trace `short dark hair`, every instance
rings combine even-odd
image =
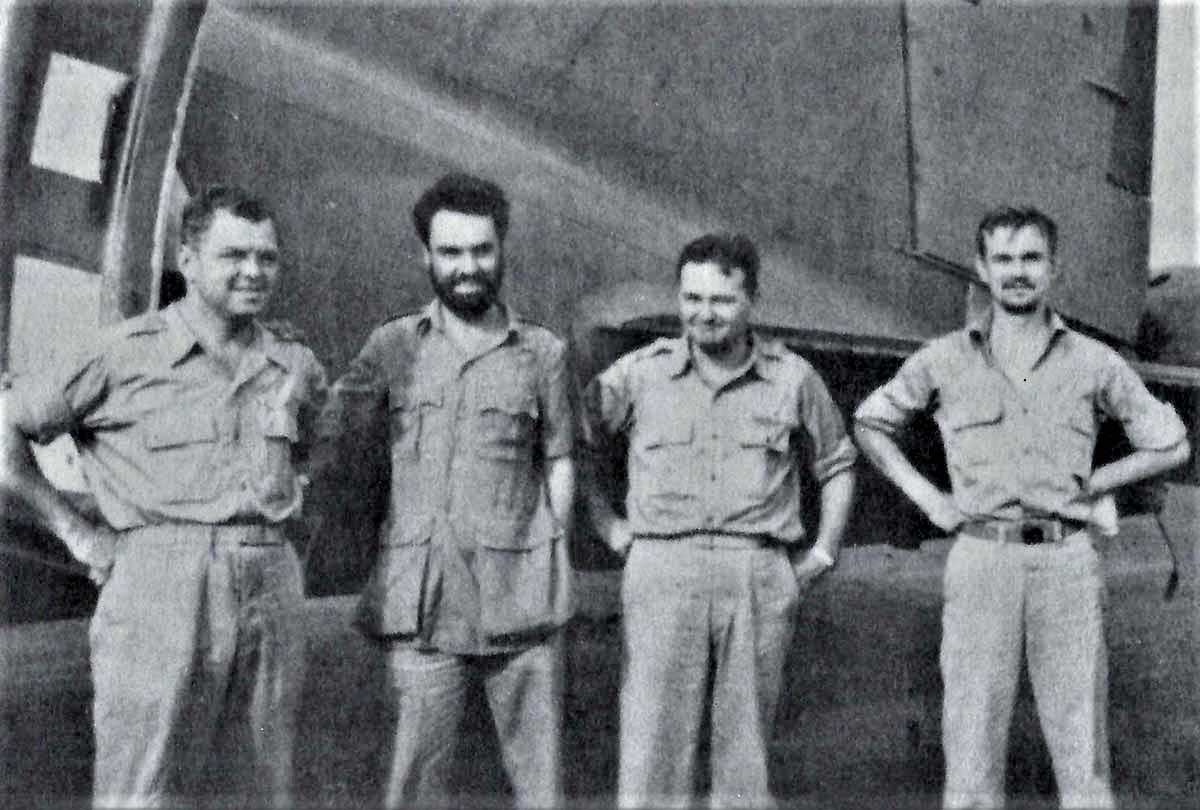
[[[976,236],[976,248],[977,256],[982,259],[986,258],[986,250],[985,237],[1002,226],[1016,230],[1029,226],[1037,227],[1045,237],[1051,259],[1056,255],[1057,239],[1057,226],[1053,219],[1033,206],[1016,207],[1012,206],[1002,206],[987,212],[978,225]]]
[[[679,282],[684,264],[712,262],[716,263],[722,275],[730,275],[734,269],[740,269],[743,273],[743,286],[748,296],[753,297],[757,294],[760,262],[757,250],[751,240],[743,234],[711,233],[693,240],[683,247],[676,264],[676,278]]]
[[[180,241],[182,245],[192,245],[200,240],[207,231],[216,212],[224,209],[234,216],[256,223],[275,220],[274,212],[265,200],[241,187],[229,185],[213,184],[203,188],[190,198],[182,211],[180,227]]]
[[[422,194],[413,207],[412,218],[417,233],[423,244],[428,246],[432,219],[438,211],[445,210],[491,217],[500,241],[505,238],[509,221],[509,204],[502,189],[491,181],[465,173],[452,173],[443,176]]]

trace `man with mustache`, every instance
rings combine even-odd
[[[910,357],[892,380],[873,393],[856,411],[856,436],[863,451],[939,528],[957,535],[946,562],[941,667],[944,685],[943,746],[946,760],[945,807],[1000,807],[1003,803],[1008,730],[1023,649],[1050,754],[1063,807],[1113,807],[1107,735],[1107,662],[1102,613],[1104,580],[1095,544],[1116,531],[1115,488],[1183,464],[1190,451],[1183,424],[1170,406],[1155,399],[1127,363],[1110,348],[1067,327],[1046,301],[1057,276],[1055,222],[1035,208],[1005,208],[990,211],[977,226],[975,268],[992,296],[989,310],[962,330],[934,340]],[[931,408],[944,440],[952,492],[941,491],[910,464],[892,437],[919,412]],[[1093,449],[1101,416],[1119,419],[1134,450],[1125,458],[1092,470]]]
[[[389,504],[376,565],[360,603],[358,625],[383,649],[398,711],[386,806],[446,801],[454,749],[470,683],[482,684],[518,804],[547,808],[561,804],[560,752],[563,675],[562,627],[571,615],[570,567],[566,549],[574,498],[573,431],[564,343],[549,330],[520,318],[500,300],[509,205],[499,186],[465,173],[442,177],[417,200],[412,216],[436,298],[420,311],[388,322],[373,331],[349,370],[335,383],[324,425],[329,438],[343,438],[344,465],[362,465],[375,435],[390,446]]]
[[[295,717],[304,676],[303,579],[299,561],[281,527],[302,508],[302,470],[325,396],[325,373],[309,348],[270,332],[257,320],[277,286],[280,264],[275,217],[265,202],[236,187],[213,186],[192,197],[182,213],[179,263],[188,291],[177,304],[118,323],[75,360],[18,381],[3,401],[3,489],[14,491],[89,569],[102,588],[90,631],[95,727],[94,804],[123,807],[173,805],[192,792],[218,737],[228,735],[245,743],[237,762],[248,764],[253,804],[290,805]],[[28,441],[45,441],[65,431],[73,436],[104,522],[93,526],[51,487],[30,460]]]
[[[834,566],[853,493],[855,450],[826,387],[814,368],[779,342],[754,334],[748,323],[758,288],[759,257],[752,242],[742,235],[709,234],[686,244],[676,263],[678,307],[684,333],[627,354],[593,380],[584,395],[585,437],[590,450],[588,505],[599,535],[625,560],[621,597],[625,656],[621,690],[618,804],[623,807],[687,806],[693,803],[695,760],[704,715],[709,712],[711,733],[711,798],[713,806],[769,806],[768,751],[797,604],[810,585]],[[628,438],[626,516],[619,519],[598,485],[603,447],[620,434]],[[807,447],[810,472],[820,488],[820,521],[813,544],[806,548],[801,513],[801,447]]]

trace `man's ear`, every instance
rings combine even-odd
[[[191,280],[191,265],[195,260],[195,254],[193,249],[187,245],[181,244],[178,248],[176,254],[176,266],[179,272],[187,279]]]

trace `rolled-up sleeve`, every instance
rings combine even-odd
[[[556,343],[549,352],[540,383],[539,395],[542,401],[541,443],[544,456],[549,459],[557,458],[569,455],[573,449],[574,437],[574,424],[570,394],[570,374],[567,362],[567,353],[564,344]]]
[[[632,425],[633,402],[629,363],[623,358],[592,380],[584,391],[580,418],[582,440],[590,448],[601,448],[610,437],[627,432]]]
[[[811,471],[815,479],[822,484],[839,473],[852,467],[857,459],[857,450],[846,431],[844,420],[821,377],[811,369],[801,380],[800,395],[800,419],[811,439],[813,448]]]
[[[931,353],[929,348],[924,348],[915,353],[906,360],[893,378],[870,394],[856,409],[854,417],[856,422],[892,435],[908,424],[919,413],[927,408],[936,392],[936,388],[931,371]]]
[[[1102,411],[1120,421],[1130,443],[1135,449],[1160,450],[1174,447],[1186,438],[1186,427],[1172,406],[1154,397],[1136,372],[1120,356],[1112,355],[1103,370],[1099,405]]]
[[[305,366],[303,373],[304,385],[304,393],[299,405],[299,440],[297,446],[298,459],[302,461],[306,460],[320,433],[320,425],[329,397],[329,391],[325,369],[312,351],[306,350],[304,354]]]
[[[14,375],[11,389],[8,394],[12,424],[26,436],[39,443],[46,443],[60,435],[87,425],[87,416],[104,400],[108,387],[108,377],[103,353],[88,353],[50,370],[38,373]]]
[[[320,417],[319,434],[324,439],[336,438],[348,434],[370,432],[385,425],[384,419],[387,384],[382,372],[381,349],[377,336],[373,334],[345,373],[329,388],[325,404]]]

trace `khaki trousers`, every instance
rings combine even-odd
[[[544,641],[517,652],[482,656],[463,656],[396,645],[387,652],[387,666],[398,707],[390,770],[384,804],[389,808],[419,805],[453,806],[450,777],[470,680],[481,681],[496,729],[505,768],[518,806],[544,808],[562,806],[561,759],[563,684],[563,643],[561,630]]]
[[[1112,808],[1107,731],[1107,652],[1103,628],[1104,585],[1100,561],[1087,532],[1079,532],[1059,544],[1028,545],[1006,544],[960,535],[949,553],[944,578],[943,636],[940,658],[944,684],[943,739],[946,764],[945,807],[1003,807],[1008,736],[1022,653],[1026,656],[1041,725],[1051,754],[1061,803],[1063,807]]]
[[[104,585],[90,629],[95,734],[94,803],[99,807],[172,806],[189,794],[215,743],[240,743],[246,766],[252,781],[245,793],[257,804],[289,804],[295,715],[304,673],[304,635],[299,613],[303,603],[302,571],[295,552],[276,530],[259,526],[218,526],[169,524],[134,530],[124,533],[110,580]]]
[[[672,540],[636,540],[627,559],[622,586],[624,656],[621,695],[618,803],[623,807],[691,805],[699,734],[705,710],[711,710],[711,804],[741,807],[772,804],[767,770],[768,752],[781,685],[783,664],[792,636],[799,589],[784,547],[735,537],[709,535]]]

